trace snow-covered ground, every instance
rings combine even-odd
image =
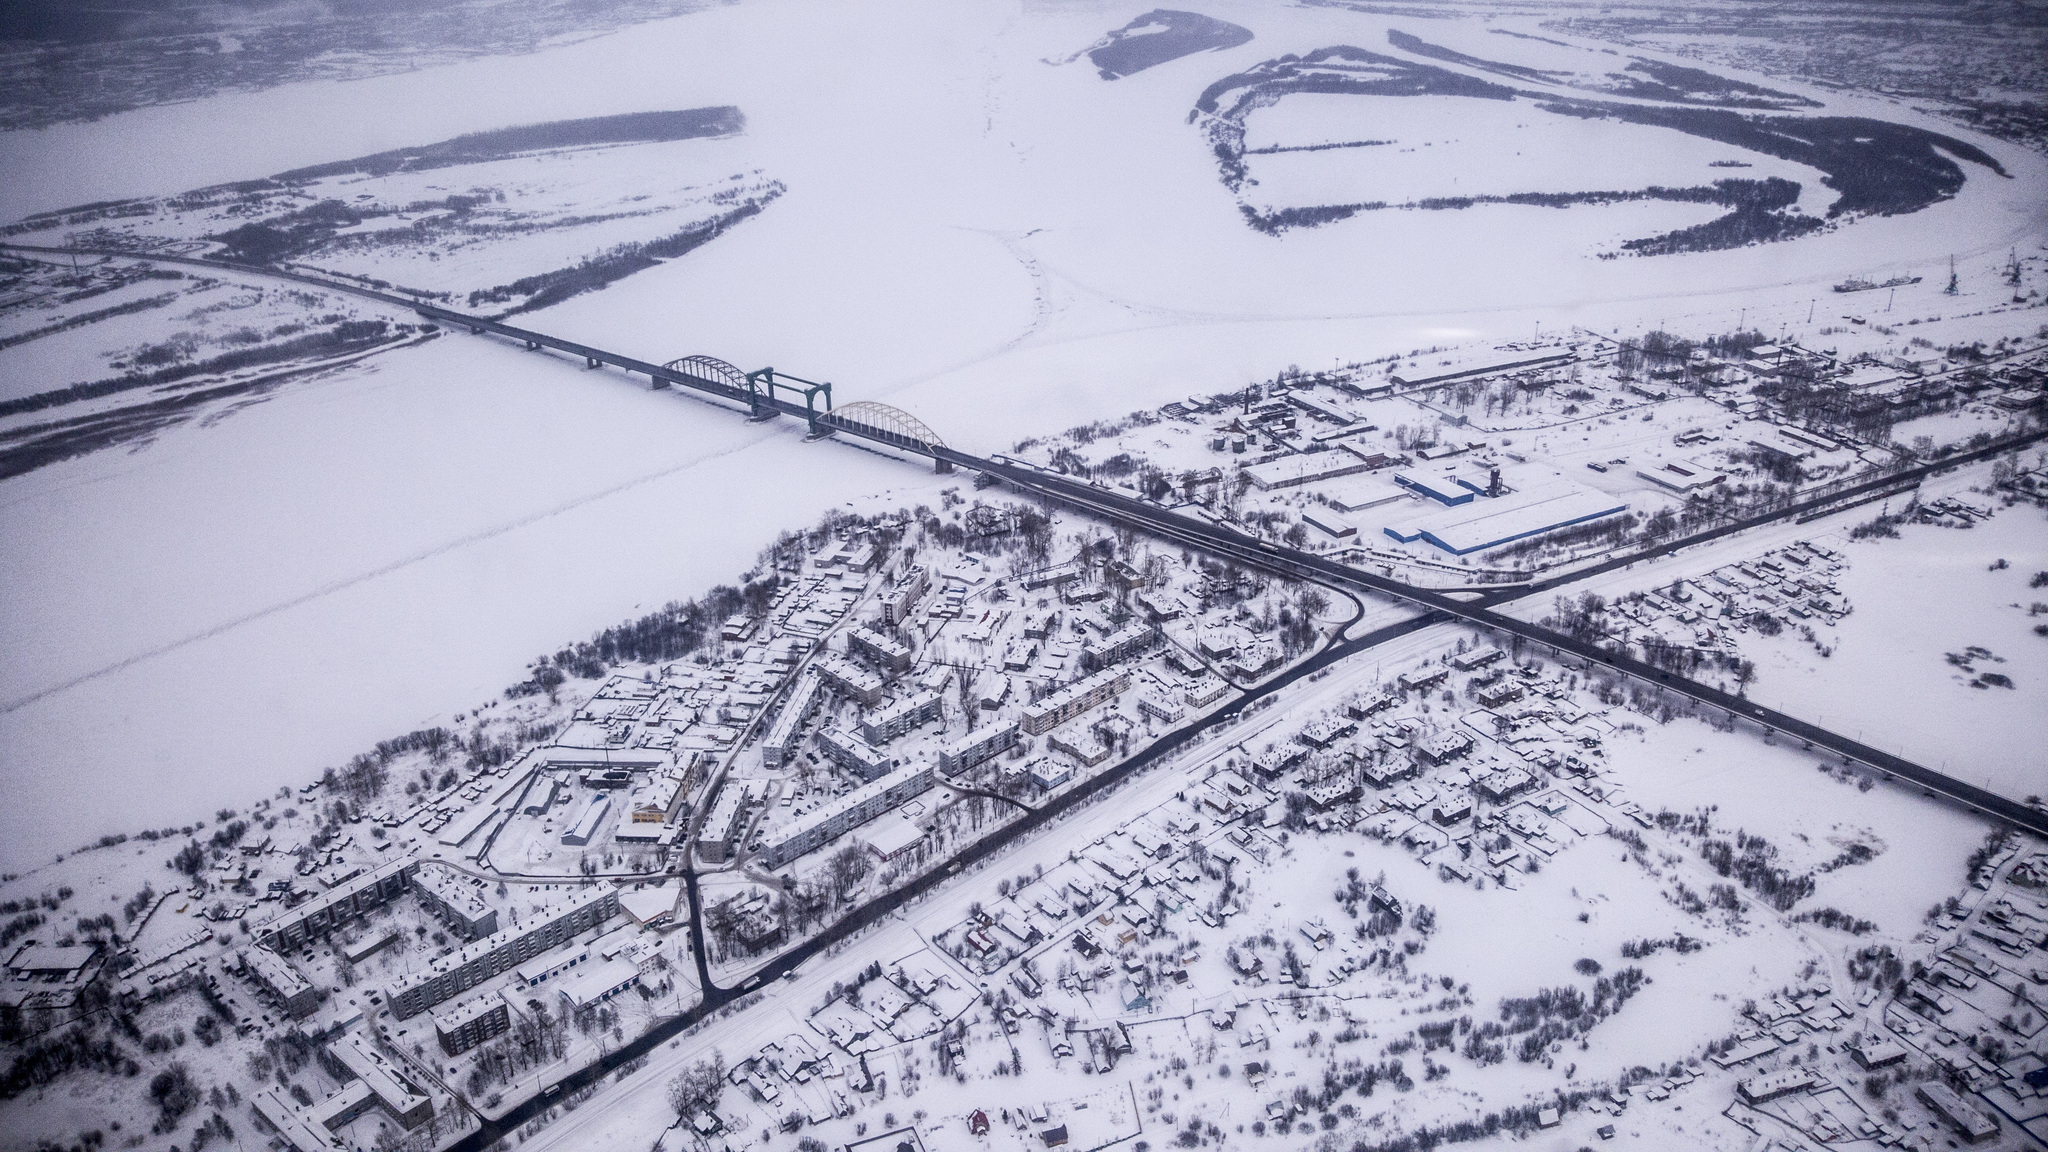
[[[2042,720],[2048,716],[2048,638],[2033,631],[2046,617],[2030,614],[2031,605],[2048,600],[2030,581],[2048,569],[2048,523],[2039,508],[2014,507],[1969,530],[1921,525],[1901,526],[1901,539],[1849,541],[1840,547],[1850,561],[1841,583],[1857,610],[1842,622],[1836,655],[1823,662],[1789,636],[1759,643],[1757,699],[1840,731],[1857,731],[1865,741],[2016,799],[2048,794],[2048,771],[2039,754]],[[1975,646],[1993,654],[1974,661],[1974,670],[2005,673],[2013,687],[1971,687],[1972,676],[1945,659]]]
[[[1822,215],[1835,194],[1821,185],[1819,170],[1667,129],[1558,116],[1526,104],[1445,96],[1425,96],[1368,103],[1353,97],[1311,94],[1292,97],[1248,119],[1246,148],[1286,148],[1374,140],[1385,142],[1368,146],[1280,152],[1256,156],[1250,166],[1259,183],[1258,199],[1276,206],[1383,201],[1393,204],[1438,197],[1632,190],[1654,185],[1692,187],[1731,177],[1758,179],[1779,176],[1802,184],[1801,210]],[[1706,204],[1675,213],[1667,204],[1665,221],[1648,226],[1674,228],[1710,219],[1725,210]],[[1715,161],[1743,163],[1743,168],[1712,168]]]
[[[2037,573],[2048,570],[2048,526],[2040,510],[2024,503],[2001,511],[1971,529],[1904,524],[1899,539],[1849,539],[1849,529],[1905,502],[1901,498],[1846,510],[1807,524],[1781,524],[1600,577],[1573,589],[1613,597],[1637,590],[1659,589],[1798,540],[1811,540],[1842,553],[1845,566],[1837,581],[1853,611],[1823,631],[1831,640],[1832,655],[1824,657],[1791,629],[1775,638],[1744,634],[1739,650],[1756,663],[1756,679],[1747,694],[1767,705],[2018,800],[2048,792],[2038,750],[2043,716],[2048,716],[2048,679],[2041,672],[2047,639],[2032,632],[2044,617],[2030,614],[2033,604],[2048,599],[2029,585]],[[1924,501],[1955,493],[1985,503],[1991,498],[1968,491],[1989,479],[1988,464],[1930,480],[1920,491]],[[1553,610],[1549,598],[1538,597],[1509,608],[1517,616],[1538,620]],[[1975,672],[2006,673],[2013,687],[1971,687]],[[1946,655],[1965,656],[1976,645],[1999,659],[1977,658],[1968,675]]]
[[[1979,275],[2043,231],[2048,160],[1983,140],[2013,178],[1976,171],[1957,200],[1788,243],[1693,256],[1603,260],[1549,208],[1372,215],[1275,239],[1247,229],[1188,113],[1205,85],[1260,61],[1338,43],[1383,45],[1388,18],[1330,9],[1227,4],[1205,11],[1253,30],[1254,41],[1103,82],[1087,64],[1054,65],[1143,9],[1013,9],[922,3],[866,8],[768,0],[724,7],[526,56],[476,60],[343,84],[319,82],[228,95],[0,137],[0,217],[121,196],[160,195],[507,125],[661,108],[736,104],[749,119],[731,171],[764,171],[789,189],[769,210],[695,253],[527,318],[549,332],[658,361],[698,351],[836,382],[840,399],[881,399],[916,412],[951,441],[977,449],[1304,366],[1576,324],[1601,329],[1653,324],[1707,332],[1801,324],[1815,295],[1846,275],[1929,274],[1898,306],[1933,298],[1948,254]],[[174,822],[311,775],[377,739],[472,706],[515,678],[530,656],[740,570],[774,533],[854,496],[932,485],[914,469],[635,386],[502,345],[451,335],[161,435],[139,451],[91,455],[0,483],[8,612],[0,631],[0,773],[18,797],[0,825],[0,855],[14,869],[107,832]],[[1602,208],[1595,247],[1669,226],[1674,205]],[[1922,122],[1902,103],[1814,91],[1832,110]]]

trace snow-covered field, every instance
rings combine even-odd
[[[2048,521],[2038,509],[2020,505],[1968,530],[1923,525],[1902,525],[1899,540],[1848,541],[1841,547],[1850,562],[1842,584],[1857,610],[1842,622],[1840,646],[1826,663],[1786,636],[1760,645],[1757,697],[1795,715],[1808,716],[1838,731],[1854,730],[1880,747],[2017,799],[2048,794],[2048,769],[2040,755],[2041,724],[2048,712],[2048,638],[2033,632],[2044,617],[2030,614],[2031,606],[2048,599],[2029,583],[2048,567]],[[1993,654],[1973,661],[1973,671],[2005,672],[2013,687],[1972,687],[1972,678],[1945,658],[1975,646]]]
[[[2048,600],[2029,583],[2048,566],[2048,525],[2039,509],[2020,503],[1969,529],[1910,524],[1899,527],[1900,539],[1849,539],[1849,529],[1905,502],[1902,498],[1847,510],[1808,524],[1782,524],[1584,582],[1576,591],[1612,596],[1658,588],[1799,540],[1810,540],[1842,553],[1845,566],[1838,585],[1853,610],[1836,624],[1819,629],[1833,653],[1825,657],[1791,630],[1775,638],[1744,634],[1739,650],[1756,663],[1756,680],[1747,693],[1759,702],[2018,800],[2048,793],[2048,779],[2038,751],[2043,716],[2048,716],[2048,684],[2042,652],[2048,641],[2032,630],[2044,617],[2031,614],[2034,603]],[[1931,481],[1921,491],[1923,502],[1953,493],[1985,501],[1968,490],[1988,479],[1989,467],[1977,467]],[[1537,598],[1510,609],[1515,615],[1536,620],[1552,610],[1547,598]],[[2004,672],[2012,687],[1972,687],[1975,672]],[[1965,658],[1973,645],[1993,655],[1972,660],[1970,674],[1946,658],[1951,652]]]
[[[1248,118],[1246,148],[1286,148],[1376,140],[1368,146],[1275,152],[1256,156],[1250,164],[1260,200],[1276,205],[1385,201],[1394,205],[1426,198],[1635,189],[1655,185],[1689,187],[1731,177],[1760,180],[1776,175],[1802,184],[1801,209],[1820,216],[1833,198],[1816,169],[1667,129],[1559,116],[1525,104],[1434,95],[1367,103],[1351,97],[1311,94],[1291,97]],[[1665,205],[1668,221],[1648,226],[1674,228],[1712,218],[1722,211],[1706,204],[1676,213]],[[1743,163],[1741,168],[1712,168],[1715,161]]]
[[[886,399],[971,450],[1269,376],[1277,369],[1567,326],[1687,325],[1701,332],[1799,323],[1824,285],[1848,275],[1992,264],[2048,225],[2044,158],[1982,140],[2013,178],[1976,171],[1955,201],[1793,242],[1693,256],[1598,260],[1595,247],[1697,218],[1690,206],[1628,204],[1599,210],[1597,237],[1553,229],[1559,210],[1516,207],[1441,213],[1379,213],[1274,239],[1247,229],[1188,113],[1205,85],[1263,60],[1340,43],[1384,45],[1388,17],[1233,2],[1204,11],[1252,30],[1256,39],[1106,82],[1085,62],[1054,65],[1144,10],[1142,5],[1013,9],[922,3],[867,8],[768,0],[725,7],[524,56],[476,60],[343,84],[320,82],[226,95],[0,137],[0,217],[124,196],[160,195],[508,125],[663,108],[738,105],[749,125],[727,148],[731,173],[763,171],[789,189],[767,212],[692,254],[526,318],[548,332],[658,361],[698,351],[836,382],[840,399]],[[0,774],[15,790],[0,831],[5,866],[19,869],[103,833],[185,820],[316,773],[379,738],[470,707],[513,680],[530,656],[743,569],[774,533],[848,499],[900,487],[911,504],[934,485],[912,467],[826,444],[542,356],[454,334],[162,433],[138,451],[90,455],[0,483],[0,564],[11,608],[0,628]],[[1904,103],[1803,89],[1835,112],[1921,122]]]

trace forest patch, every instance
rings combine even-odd
[[[1155,9],[1110,32],[1086,53],[1103,80],[1114,80],[1203,51],[1217,51],[1239,46],[1255,38],[1250,30],[1222,20],[1187,11]]]

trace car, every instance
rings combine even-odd
[[[1608,471],[1608,466],[1599,462],[1588,462],[1586,466],[1590,469],[1603,473]]]

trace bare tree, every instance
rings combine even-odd
[[[686,1116],[695,1111],[712,1109],[717,1103],[724,1087],[726,1067],[722,1052],[715,1050],[710,1056],[696,1062],[670,1082],[667,1088],[668,1101],[679,1116]]]

